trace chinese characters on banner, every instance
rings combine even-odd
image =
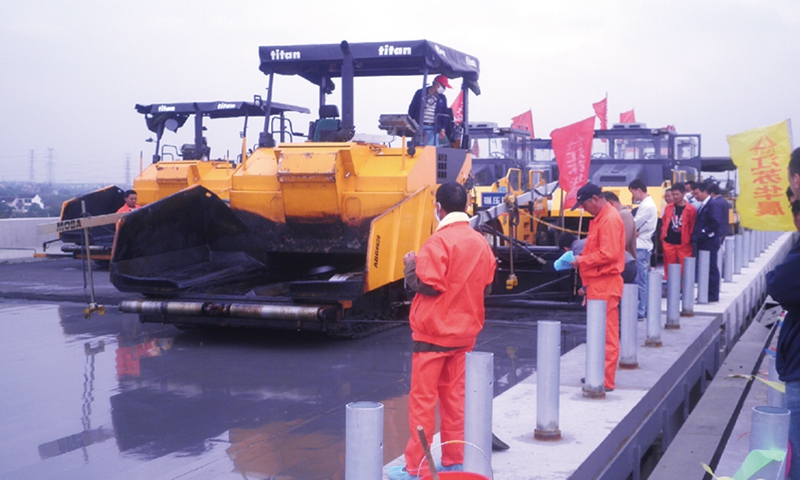
[[[728,137],[731,156],[738,170],[740,191],[736,204],[742,226],[750,229],[770,231],[791,231],[795,229],[792,219],[791,212],[785,192],[789,183],[787,170],[791,152],[789,120],[770,126],[750,130]]]
[[[568,126],[551,131],[552,146],[559,169],[559,182],[561,189],[568,193],[564,201],[564,208],[569,210],[576,202],[578,189],[587,183],[590,165],[592,144],[594,133],[595,115],[584,120]]]

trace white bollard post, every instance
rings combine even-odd
[[[734,249],[734,274],[741,274],[742,266],[742,259],[744,248],[744,240],[743,235],[740,233],[734,236],[735,240]]]
[[[742,266],[746,268],[749,267],[750,259],[750,248],[751,238],[750,231],[746,229],[743,229],[743,240],[744,238],[743,247]]]
[[[662,284],[663,278],[661,273],[656,269],[651,270],[648,285],[647,333],[645,342],[645,346],[656,347],[662,346],[661,335],[661,310]]]
[[[606,321],[606,300],[587,300],[587,327],[585,383],[581,391],[584,397],[601,399],[605,397],[604,381],[605,365]]]
[[[464,440],[476,446],[482,451],[478,451],[474,448],[464,448],[464,470],[485,475],[491,475],[492,469],[483,454],[490,455],[492,444],[492,419],[494,371],[493,353],[489,352],[472,352],[466,353],[465,404],[465,425]]]
[[[538,440],[556,441],[562,439],[559,424],[560,363],[561,353],[561,323],[557,321],[550,321],[542,320],[537,323],[537,424],[534,433],[534,438]]]
[[[668,267],[667,296],[667,311],[665,329],[680,329],[680,300],[681,268],[680,264],[670,264]],[[689,275],[689,270],[685,268],[685,273]]]
[[[725,255],[723,267],[723,277],[725,282],[730,283],[733,281],[734,262],[734,243],[735,241],[733,237],[727,237],[724,242],[725,248]]]
[[[624,284],[623,293],[620,304],[620,347],[619,368],[624,369],[638,369],[637,352],[638,322],[637,314],[638,298],[638,285],[634,284]]]
[[[699,250],[698,265],[698,289],[697,304],[707,304],[708,302],[709,279],[710,259],[710,251],[706,250]]]
[[[383,478],[383,441],[384,407],[381,403],[362,401],[360,402],[352,402],[346,405],[346,425],[345,480],[371,480]]]
[[[754,262],[756,258],[757,245],[756,232],[752,230],[749,230],[750,236],[750,242],[749,261]]]
[[[684,264],[682,282],[683,287],[682,298],[681,316],[690,317],[694,316],[695,288],[695,282],[697,273],[695,257],[686,257],[684,260]]]

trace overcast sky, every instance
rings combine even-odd
[[[480,58],[482,95],[470,101],[470,119],[509,125],[512,117],[532,108],[536,136],[547,138],[552,130],[594,115],[591,104],[608,95],[609,122],[618,121],[620,112],[634,108],[637,120],[651,127],[674,125],[679,133],[702,133],[704,156],[729,155],[725,136],[799,116],[800,106],[800,2],[793,0],[679,0],[668,2],[605,0],[490,2],[472,0],[409,2],[256,1],[140,0],[134,2],[30,0],[0,4],[0,163],[0,181],[29,180],[31,149],[34,153],[34,179],[48,181],[47,150],[52,147],[54,181],[124,183],[128,156],[132,179],[138,172],[141,151],[146,166],[154,150],[142,117],[134,109],[134,104],[251,99],[255,93],[264,96],[267,78],[259,71],[258,46],[428,39]],[[358,79],[355,94],[357,131],[376,134],[379,113],[403,113],[422,78]],[[274,100],[317,109],[316,88],[300,78],[280,77],[275,81]],[[208,123],[208,136],[214,158],[240,149],[240,122]],[[185,128],[165,142],[179,144],[191,141],[191,128]],[[306,131],[310,115],[295,116],[295,130]],[[251,123],[248,133],[252,145],[261,126]],[[338,88],[329,103],[340,103]],[[796,118],[793,134],[797,136],[800,118]],[[456,93],[446,92],[451,103]]]

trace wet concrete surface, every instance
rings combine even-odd
[[[74,259],[0,266],[0,384],[0,432],[0,478],[173,478],[344,479],[345,404],[355,401],[379,401],[385,405],[384,456],[386,463],[401,454],[408,438],[407,405],[411,356],[410,329],[405,325],[356,340],[338,340],[315,334],[280,331],[227,331],[181,332],[168,325],[140,324],[136,316],[117,313],[112,307],[106,315],[84,319],[82,286],[59,282],[83,277]],[[495,353],[495,396],[531,374],[536,366],[536,319],[562,320],[563,328],[562,347],[565,351],[585,340],[584,315],[580,312],[527,309],[489,311],[475,350]],[[45,301],[34,293],[50,290],[73,296],[71,301]],[[101,291],[97,300],[111,303],[125,294]],[[14,296],[15,290],[32,296]]]

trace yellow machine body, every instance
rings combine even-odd
[[[194,185],[201,185],[225,200],[229,199],[229,194],[231,186],[231,179],[234,173],[240,166],[233,166],[230,161],[218,160],[203,161],[199,160],[182,160],[180,161],[162,161],[149,165],[134,181],[133,189],[137,192],[139,205],[144,205],[154,202]]]
[[[638,205],[633,202],[632,196],[629,190],[626,186],[602,186],[603,191],[613,192],[619,197],[622,204],[630,209],[637,208]],[[667,187],[666,183],[661,186],[648,186],[648,194],[653,198],[660,216],[665,205],[664,200],[664,194]],[[557,188],[553,193],[551,201],[549,199],[550,207],[549,217],[559,217],[561,213],[562,194],[565,199],[567,194],[561,188]],[[584,217],[591,216],[588,212],[581,213],[580,209],[572,210],[566,208],[562,214],[566,217],[580,217],[582,214]]]
[[[327,254],[367,252],[365,290],[370,291],[403,278],[402,256],[409,251],[418,249],[435,229],[434,208],[437,179],[437,148],[420,146],[412,158],[405,149],[357,142],[340,143],[281,144],[273,149],[258,149],[232,176],[230,203],[232,209],[245,211],[268,220],[279,230],[286,229],[292,237],[292,243],[275,248],[279,251]],[[361,240],[351,239],[347,245],[336,244],[335,238],[315,238],[312,242],[301,237],[305,231],[316,237],[316,231],[332,227],[340,231],[366,232],[367,245],[361,245]],[[464,183],[471,169],[470,154],[466,153],[455,180]]]

